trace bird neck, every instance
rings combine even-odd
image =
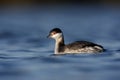
[[[61,53],[64,49],[65,44],[64,43],[64,36],[62,34],[62,36],[57,39],[56,38],[55,49],[55,54]]]

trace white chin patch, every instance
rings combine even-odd
[[[58,33],[54,35],[53,34],[52,38],[56,39],[62,36],[62,33]]]

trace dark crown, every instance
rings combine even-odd
[[[58,33],[61,33],[62,32],[61,29],[57,28],[55,28],[51,30],[50,33],[54,31]]]

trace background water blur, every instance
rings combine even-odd
[[[0,57],[0,80],[120,80],[120,23],[120,16],[119,1],[117,0],[68,0],[63,1],[59,0],[50,0],[52,1],[46,0],[0,0]],[[55,27],[58,27],[62,29],[64,33],[65,38],[65,42],[67,43],[78,40],[85,40],[94,42],[103,45],[107,50],[106,52],[99,54],[88,54],[90,55],[84,54],[75,55],[55,56],[49,56],[53,53],[54,45],[54,41],[46,38],[50,30]]]

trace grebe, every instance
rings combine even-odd
[[[64,40],[63,31],[62,33],[61,29],[57,28],[55,28],[50,31],[48,36],[46,37],[55,39],[56,43],[55,44],[55,53],[53,54],[62,54],[73,53],[71,54],[76,53],[97,53],[105,51],[104,50],[104,48],[100,45],[90,42],[86,41],[76,41],[76,42],[65,45]]]

